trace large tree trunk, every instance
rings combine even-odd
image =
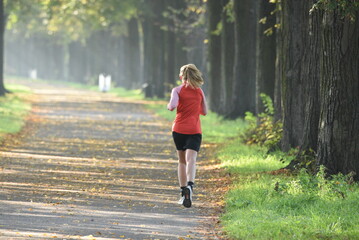
[[[164,66],[163,73],[164,71],[164,76],[165,90],[164,88],[165,93],[170,94],[171,89],[176,85],[176,81],[179,77],[176,77],[175,54],[175,44],[176,40],[175,35],[175,30],[174,23],[173,19],[167,18],[165,20],[167,28],[165,32],[164,33]],[[170,7],[174,8],[175,6],[175,0],[169,0],[168,3],[168,7]]]
[[[164,32],[161,28],[163,23],[163,18],[162,14],[164,9],[164,4],[163,0],[155,0],[146,2],[145,3],[150,11],[146,18],[146,20],[143,24],[144,42],[144,72],[145,82],[147,86],[145,89],[145,97],[155,97],[163,98],[165,90],[164,89],[164,83],[165,83],[163,70],[164,66],[164,59],[165,53],[163,48],[164,42]]]
[[[221,79],[221,39],[219,34],[214,33],[217,29],[217,27],[221,20],[222,5],[221,1],[217,0],[208,0],[207,4],[208,16],[208,24],[209,45],[208,49],[209,63],[209,103],[211,110],[218,113],[220,110],[220,105],[221,82],[224,79]]]
[[[154,51],[152,57],[152,67],[154,70],[154,94],[156,97],[163,98],[164,96],[164,73],[163,69],[164,67],[164,63],[165,49],[163,49],[164,43],[164,32],[162,29],[163,22],[164,22],[162,14],[164,9],[164,0],[156,0],[152,2],[153,6],[154,16],[153,22],[154,24],[153,35],[155,44],[153,45]]]
[[[257,27],[257,31],[256,68],[256,114],[264,112],[264,107],[259,94],[264,93],[269,96],[270,96],[273,101],[274,97],[275,77],[276,44],[276,37],[275,33],[274,28],[276,21],[275,15],[271,13],[275,10],[275,5],[268,2],[268,0],[260,0],[258,10],[258,18],[261,19],[266,17],[266,23],[259,23]],[[270,36],[263,33],[269,28],[273,28],[273,32]]]
[[[313,150],[315,153],[317,149],[318,129],[319,125],[320,101],[319,95],[320,81],[320,62],[317,56],[320,56],[321,48],[321,37],[320,30],[321,32],[322,11],[316,11],[307,17],[309,17],[309,22],[308,31],[306,35],[306,46],[302,62],[302,73],[303,83],[304,113],[303,137],[302,139],[301,150],[304,151]],[[308,8],[310,8],[315,1],[310,1]],[[308,14],[307,10],[304,14]]]
[[[337,11],[332,12],[327,12],[324,14],[323,27],[322,71],[320,96],[322,100],[321,105],[318,147],[317,164],[326,166],[328,174],[335,174],[340,172],[344,174],[355,172],[355,179],[359,181],[359,78],[359,16],[357,12],[355,22],[344,19],[339,15]]]
[[[304,35],[307,33],[308,15],[304,13],[309,11],[307,1],[287,0],[282,0],[282,14],[281,29],[283,38],[282,43],[281,55],[279,58],[281,69],[280,77],[282,81],[282,99],[283,128],[282,149],[286,151],[293,147],[297,147],[301,145],[303,130],[304,115],[303,84],[302,68],[301,63],[303,60],[304,51],[306,48]]]
[[[300,168],[304,166],[313,170],[315,154],[317,149],[318,131],[319,124],[320,104],[319,92],[320,84],[320,62],[319,58],[321,50],[321,37],[320,30],[321,32],[322,11],[318,10],[309,15],[309,11],[304,11],[303,13],[305,18],[308,18],[307,30],[302,32],[304,45],[303,56],[301,63],[301,74],[303,90],[304,114],[304,118],[302,139],[299,153],[296,158],[286,168],[293,169],[299,164]],[[313,1],[309,1],[306,8],[309,9],[314,4],[315,0]]]
[[[233,78],[234,53],[233,49],[234,47],[234,23],[228,21],[228,17],[225,11],[222,11],[222,18],[221,23],[222,21],[221,44],[221,81],[220,105],[221,105],[219,113],[225,116],[230,113],[230,107],[232,94]],[[228,4],[229,0],[222,0],[223,8]]]
[[[255,84],[256,72],[255,74],[256,66],[255,60],[256,40],[256,32],[257,20],[256,13],[257,1],[249,0],[234,0],[235,31],[235,51],[233,77],[232,98],[232,110],[229,117],[234,118],[241,116],[244,116],[246,111],[255,112]]]

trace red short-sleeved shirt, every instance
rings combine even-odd
[[[201,88],[193,88],[184,84],[175,88],[172,91],[170,103],[169,102],[168,107],[171,111],[177,106],[177,112],[176,117],[173,123],[172,131],[183,134],[200,134],[202,133],[201,129],[200,114],[204,115],[203,106],[203,101],[205,101],[203,92]]]

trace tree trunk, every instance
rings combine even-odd
[[[302,74],[304,81],[304,105],[304,116],[303,137],[301,147],[301,151],[313,150],[315,153],[317,149],[318,129],[319,125],[320,101],[319,95],[320,81],[320,62],[317,56],[320,56],[321,48],[321,38],[320,29],[322,18],[322,11],[314,11],[309,17],[309,28],[306,37],[307,46],[304,52],[304,55],[302,63]],[[310,8],[315,1],[311,1],[308,7]]]
[[[276,44],[276,37],[275,33],[274,28],[276,21],[275,15],[271,14],[275,9],[275,5],[268,2],[268,0],[262,0],[259,2],[258,13],[258,18],[261,19],[266,17],[266,23],[259,23],[257,27],[257,31],[256,68],[256,110],[257,114],[264,112],[264,107],[259,94],[264,93],[269,96],[270,96],[273,101],[274,97],[275,77]],[[273,33],[269,35],[264,34],[265,31],[270,28],[273,28]]]
[[[235,51],[233,77],[232,98],[232,110],[229,117],[234,118],[241,116],[244,116],[246,111],[255,112],[255,96],[256,66],[255,62],[256,38],[256,30],[257,22],[256,13],[257,1],[249,0],[234,0],[235,31]]]
[[[128,35],[122,37],[123,41],[123,45],[122,51],[123,55],[122,62],[122,77],[121,86],[127,89],[130,89],[132,84],[133,79],[131,79],[131,64],[133,64],[132,62],[131,41],[130,37]]]
[[[293,169],[298,165],[301,167],[305,167],[313,170],[314,165],[315,154],[317,150],[318,130],[319,125],[320,103],[319,93],[320,83],[320,62],[318,56],[320,56],[321,48],[321,36],[320,32],[321,30],[322,12],[318,10],[309,15],[309,11],[304,11],[303,13],[308,20],[307,30],[302,33],[304,37],[304,46],[306,46],[303,50],[303,59],[301,62],[301,76],[303,83],[304,118],[302,139],[299,152],[295,160],[294,160],[286,167],[289,169]],[[307,7],[308,10],[313,5],[315,1],[309,1]]]
[[[224,81],[221,78],[221,39],[219,35],[214,33],[217,29],[217,25],[220,23],[221,19],[222,6],[221,1],[217,0],[207,0],[208,20],[208,31],[209,45],[208,49],[209,63],[209,103],[211,110],[218,113],[220,110],[220,105],[221,81]]]
[[[62,76],[63,81],[69,81],[69,73],[70,65],[69,67],[70,61],[70,56],[69,43],[63,43],[63,68],[62,73],[63,71],[63,78]]]
[[[174,23],[172,19],[167,18],[165,19],[166,23],[167,29],[164,34],[165,35],[164,46],[164,70],[163,68],[164,73],[165,89],[164,88],[165,93],[170,94],[171,89],[176,85],[176,81],[179,77],[176,77],[175,54],[175,44],[176,40],[175,35]],[[169,2],[169,6],[167,7],[170,7],[174,8],[175,6],[175,0],[171,0],[167,2]]]
[[[337,11],[331,12],[325,12],[323,20],[323,37],[322,44],[323,48],[321,57],[322,65],[321,85],[320,96],[322,100],[321,105],[317,161],[317,165],[325,165],[328,174],[333,174],[340,173],[347,174],[351,172],[356,172],[355,179],[359,181],[359,78],[359,16],[357,11],[355,23],[341,17]]]
[[[2,0],[0,0],[0,96],[1,96],[5,95],[7,91],[4,86],[4,44],[5,26],[4,4],[4,1]]]
[[[176,80],[179,80],[178,76],[181,65],[182,66],[189,63],[188,60],[187,53],[184,48],[188,46],[187,45],[186,41],[187,37],[183,31],[183,29],[176,27],[175,36],[175,45],[174,52],[175,60],[174,58],[175,66],[175,70]],[[175,0],[174,4],[175,6],[174,8],[181,12],[185,11],[187,7],[187,2],[183,0]],[[181,14],[180,14],[177,21],[179,21],[183,22],[187,19]],[[192,58],[191,61],[192,63]]]
[[[233,78],[234,53],[233,51],[234,45],[234,23],[228,21],[228,17],[225,11],[222,11],[222,16],[221,47],[221,79],[220,83],[221,83],[220,105],[221,105],[219,113],[225,116],[230,113],[230,106],[232,94]],[[224,7],[228,4],[229,0],[222,0],[222,6]]]
[[[157,0],[153,1],[152,0],[154,16],[153,21],[154,26],[153,31],[154,31],[153,36],[153,42],[156,43],[152,46],[154,49],[152,57],[152,67],[154,71],[153,73],[154,81],[154,94],[156,97],[163,98],[164,96],[164,73],[163,75],[165,49],[163,49],[164,43],[164,31],[162,30],[163,18],[162,14],[164,9],[164,0]]]
[[[164,76],[163,72],[164,62],[164,50],[162,47],[164,44],[163,37],[164,39],[164,33],[160,28],[160,26],[156,26],[155,29],[154,38],[155,36],[154,40],[156,43],[154,51],[153,60],[154,78],[154,92],[155,96],[159,98],[163,98],[164,96]]]
[[[303,88],[304,90],[301,64],[306,47],[305,42],[305,34],[307,34],[308,14],[306,14],[309,10],[307,1],[287,0],[282,0],[282,16],[283,18],[281,24],[283,37],[282,42],[282,57],[280,57],[282,86],[283,128],[282,149],[286,151],[293,147],[297,147],[301,145],[303,131],[304,111]]]
[[[154,48],[154,38],[153,36],[154,28],[153,24],[151,20],[146,18],[142,24],[143,28],[144,53],[144,87],[145,97],[150,98],[154,96],[153,89],[154,81],[152,63],[152,59]],[[145,2],[148,8],[151,6],[149,2]]]
[[[282,2],[277,2],[276,5],[277,12],[276,13],[276,22],[277,26],[275,31],[276,33],[276,51],[275,72],[275,76],[274,99],[274,121],[281,121],[282,119],[282,84],[283,60],[283,50],[282,45],[283,47],[283,41],[284,37],[282,27],[281,25],[283,21],[283,16],[282,11],[278,11],[280,10],[282,6]]]

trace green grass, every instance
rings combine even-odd
[[[12,94],[8,94],[5,96],[0,97],[0,141],[3,134],[13,133],[18,133],[23,126],[25,122],[25,118],[27,114],[31,108],[31,104],[25,99],[29,97],[30,91],[27,87],[16,85],[6,85],[7,89],[13,92]]]
[[[268,171],[279,169],[287,164],[279,160],[284,154],[267,155],[265,149],[255,146],[248,146],[237,140],[231,142],[219,150],[217,157],[222,161],[222,166],[235,176],[235,182],[226,196],[225,211],[221,219],[225,231],[231,239],[332,239],[359,239],[359,188],[357,184],[348,185],[343,180],[340,184],[337,180],[329,181],[303,173],[298,176],[271,175]],[[285,190],[274,190],[278,184]],[[345,197],[342,196],[339,192],[345,193]]]

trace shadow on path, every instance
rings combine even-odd
[[[62,88],[37,86],[34,90],[38,97],[34,104],[32,116],[28,124],[31,129],[19,144],[5,144],[0,150],[0,180],[1,184],[0,203],[0,239],[179,239],[211,239],[208,235],[204,235],[200,222],[206,221],[206,212],[209,207],[194,198],[194,208],[186,209],[176,203],[179,197],[176,169],[177,164],[174,147],[170,134],[170,124],[162,121],[144,109],[143,104],[128,102],[107,94]],[[196,196],[204,195],[196,190]]]

